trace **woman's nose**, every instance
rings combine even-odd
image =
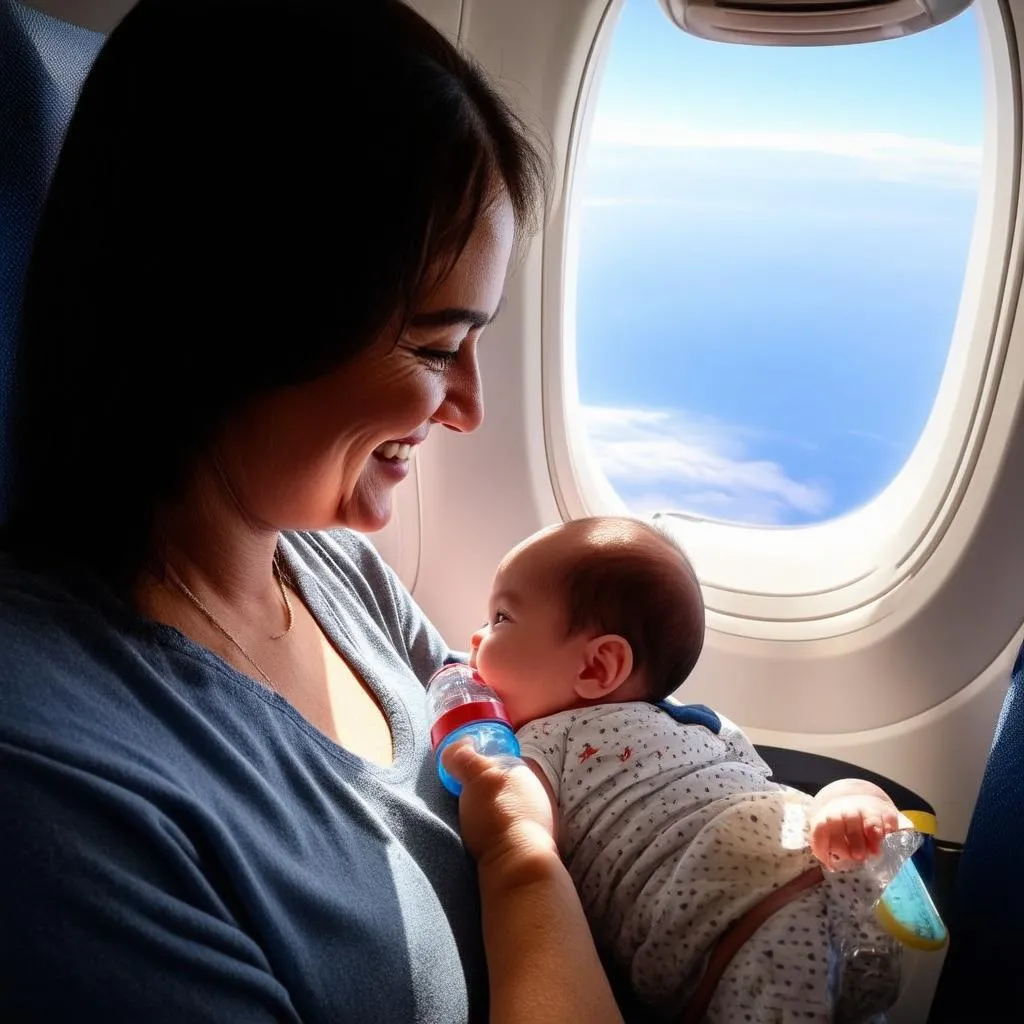
[[[482,388],[478,362],[474,352],[461,364],[456,364],[450,377],[446,394],[444,400],[432,419],[450,429],[460,432],[472,432],[481,425],[484,415]]]

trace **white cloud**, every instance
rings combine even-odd
[[[981,165],[981,147],[888,132],[826,131],[743,131],[723,129],[696,129],[674,122],[616,121],[604,118],[595,124],[591,140],[593,145],[623,149],[643,148],[651,150],[722,151],[744,151],[744,158],[756,158],[758,154],[787,154],[800,157],[838,158],[848,165],[852,163],[864,175],[887,180],[924,181],[974,187],[977,183]]]
[[[831,501],[821,485],[794,480],[774,461],[749,457],[747,450],[752,432],[714,420],[666,410],[588,406],[583,408],[584,425],[595,461],[634,512],[683,511],[715,518],[765,524],[790,521],[793,512],[805,516],[822,517]]]
[[[904,450],[906,446],[901,442],[874,432],[856,429],[851,429],[846,431],[847,435],[865,440],[871,441],[886,447],[898,450]]]

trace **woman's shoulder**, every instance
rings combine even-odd
[[[109,674],[126,673],[135,661],[140,644],[146,644],[144,622],[102,585],[86,578],[65,578],[40,571],[26,569],[0,559],[0,686],[3,696],[0,702],[0,724],[7,722],[22,705],[37,713],[49,704],[74,706],[85,693],[95,702],[97,680]]]
[[[24,568],[0,556],[0,672],[6,676],[24,660],[33,663],[59,660],[73,651],[79,657],[82,640],[89,635],[101,633],[109,635],[116,630],[111,620],[117,618],[119,602],[100,585],[86,578],[66,578],[43,571]]]
[[[154,707],[174,686],[159,649],[133,621],[129,610],[99,586],[0,564],[0,771],[50,773],[62,787],[72,778],[135,780],[160,750],[161,723]],[[154,770],[169,785],[166,771]]]
[[[235,700],[216,699],[228,690],[241,691],[246,681],[231,674],[219,660],[170,627],[142,617],[98,580],[25,569],[0,560],[0,743],[12,756],[18,751],[110,778],[134,775],[147,764],[166,777],[167,752],[212,747],[201,732],[222,736],[253,709]],[[179,757],[177,765],[193,762]],[[247,690],[261,689],[253,682]]]

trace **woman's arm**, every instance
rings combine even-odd
[[[559,1024],[576,1020],[596,1024],[620,1024],[623,1020],[592,940],[590,929],[570,877],[561,861],[553,837],[554,825],[550,798],[536,777],[523,762],[513,766],[480,756],[467,744],[448,748],[444,766],[463,783],[459,817],[465,843],[478,862],[485,946],[491,994],[491,1024]]]

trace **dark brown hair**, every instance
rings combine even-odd
[[[701,653],[705,632],[705,611],[699,583],[687,556],[673,538],[652,525],[626,517],[599,516],[576,519],[562,528],[579,534],[584,542],[601,529],[601,543],[582,543],[579,556],[567,560],[562,583],[567,601],[567,632],[571,636],[587,631],[622,635],[631,645],[635,671],[643,673],[646,699],[660,700],[672,693],[690,675]],[[615,527],[614,541],[606,527]]]
[[[28,273],[15,385],[12,511],[0,542],[7,550],[59,566],[82,565],[122,587],[130,584],[150,558],[156,511],[179,495],[195,465],[233,413],[261,394],[317,378],[357,354],[394,321],[401,322],[452,267],[497,188],[508,193],[520,233],[533,230],[543,204],[545,162],[524,126],[476,67],[401,0],[141,0],[107,38],[84,85],[62,149],[40,223]]]

